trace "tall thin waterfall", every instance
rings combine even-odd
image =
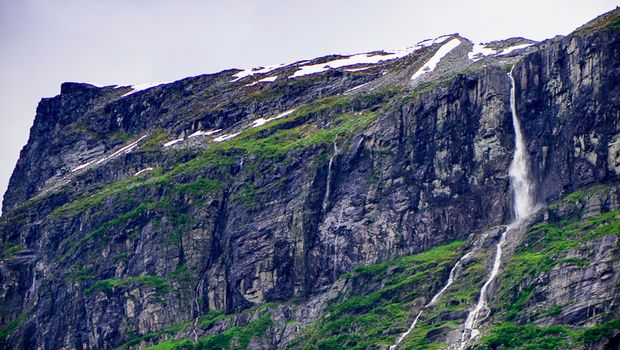
[[[516,220],[508,226],[502,234],[496,248],[496,252],[492,269],[490,274],[487,280],[481,289],[479,299],[477,305],[469,314],[466,320],[460,343],[458,345],[458,349],[463,350],[469,342],[478,336],[480,332],[477,328],[481,322],[489,316],[490,312],[487,303],[488,289],[499,273],[502,261],[502,253],[503,247],[507,239],[507,234],[517,228],[522,220],[531,214],[535,210],[533,195],[533,186],[530,181],[529,166],[528,158],[520,123],[516,110],[516,100],[515,81],[512,74],[514,65],[508,75],[511,81],[510,100],[510,104],[512,115],[513,126],[515,134],[515,149],[512,161],[509,170],[510,181],[513,192],[513,209]]]
[[[528,216],[534,211],[533,186],[530,181],[529,162],[520,123],[516,109],[516,96],[515,81],[512,74],[514,65],[508,75],[511,81],[510,102],[513,126],[515,134],[515,150],[509,170],[511,185],[514,195],[513,200],[514,212],[517,222]]]
[[[327,209],[329,202],[331,194],[332,170],[334,158],[338,155],[337,140],[337,134],[336,137],[333,142],[333,147],[334,151],[332,155],[329,160],[328,167],[328,172],[327,176],[326,185],[325,195],[322,208],[324,213]]]

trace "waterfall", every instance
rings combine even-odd
[[[492,269],[490,274],[480,291],[479,299],[475,308],[471,310],[466,320],[460,343],[458,349],[463,350],[469,342],[478,336],[480,332],[477,328],[481,322],[489,316],[490,312],[487,303],[487,299],[488,289],[499,273],[501,267],[503,247],[507,239],[508,234],[518,228],[520,222],[534,211],[533,186],[530,181],[529,166],[528,158],[521,127],[516,110],[516,94],[515,81],[512,74],[514,65],[508,74],[511,82],[510,97],[510,104],[512,116],[513,127],[515,135],[515,149],[509,171],[510,181],[513,193],[513,206],[515,222],[511,223],[501,235],[500,239],[496,246],[496,252]]]
[[[415,327],[418,321],[424,310],[433,305],[437,302],[450,285],[454,283],[456,273],[464,260],[466,260],[471,254],[471,252],[462,256],[456,263],[452,268],[449,274],[449,277],[446,283],[441,290],[437,293],[435,295],[428,304],[427,304],[420,310],[412,323],[406,332],[403,333],[397,340],[394,345],[390,346],[389,350],[395,350],[398,346],[410,333]]]
[[[529,216],[534,210],[533,199],[533,187],[530,181],[529,166],[528,158],[520,123],[516,109],[516,94],[515,81],[512,74],[514,65],[508,74],[511,82],[510,99],[510,105],[511,109],[513,126],[515,134],[515,149],[512,161],[510,165],[509,172],[510,179],[513,192],[513,200],[514,214],[517,221]]]
[[[203,279],[201,279],[196,286],[195,291],[194,302],[195,306],[196,316],[193,323],[193,328],[192,332],[194,336],[194,341],[197,341],[198,339],[197,329],[201,314],[199,298],[200,296],[200,290],[202,289]]]
[[[338,154],[337,141],[337,135],[334,139],[333,144],[334,152],[330,158],[329,160],[328,167],[328,174],[327,174],[325,195],[322,208],[323,212],[324,214],[329,204],[329,199],[331,195],[332,170],[333,166],[333,162],[335,158]]]

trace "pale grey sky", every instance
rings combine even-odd
[[[334,53],[350,53],[403,48],[424,39],[457,32],[473,41],[488,41],[517,36],[540,40],[569,32],[589,20],[620,5],[620,1],[602,0],[521,0],[517,1],[485,0],[445,0],[423,1],[401,0],[315,0],[309,1],[271,0],[0,0],[0,126],[0,194],[4,192],[20,150],[27,141],[38,101],[42,98],[58,95],[61,82],[74,81],[108,84],[172,81],[185,77],[214,72],[233,67],[242,68],[288,62]]]

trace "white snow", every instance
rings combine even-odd
[[[209,136],[217,133],[221,131],[223,129],[215,129],[213,130],[209,130],[205,131],[199,130],[195,132],[188,136],[188,138],[190,138],[200,136]]]
[[[346,92],[350,92],[355,91],[367,85],[369,83],[365,83],[360,85],[359,85],[352,88],[346,91]]]
[[[234,79],[229,82],[235,82],[243,78],[257,74],[263,74],[268,73],[278,68],[280,68],[286,66],[286,64],[282,63],[282,64],[264,67],[256,68],[245,69],[233,75]]]
[[[146,134],[135,141],[129,144],[114,152],[114,153],[99,160],[98,161],[92,160],[86,163],[80,165],[71,170],[71,172],[75,172],[85,168],[93,164],[98,165],[123,153],[129,153],[137,146],[138,142],[148,136]]]
[[[455,38],[445,44],[441,46],[429,60],[411,77],[411,80],[414,80],[418,78],[428,72],[432,72],[442,58],[455,48],[460,45],[461,41],[459,39]]]
[[[524,49],[525,48],[533,45],[532,43],[528,43],[526,44],[521,44],[509,47],[504,49],[498,54],[499,56],[504,55],[506,55],[516,50]]]
[[[333,69],[361,64],[367,64],[369,65],[396,59],[404,57],[424,47],[430,46],[435,43],[439,43],[444,41],[451,36],[446,36],[435,39],[430,39],[416,44],[416,46],[407,48],[402,50],[398,50],[381,54],[379,53],[366,53],[353,55],[345,58],[342,58],[319,64],[300,66],[298,70],[288,78],[293,78],[322,72]],[[358,71],[367,69],[371,67],[362,67],[364,68],[350,69],[346,71]]]
[[[231,139],[239,135],[239,133],[234,133],[236,134],[226,134],[221,136],[214,139],[213,142],[223,142]]]
[[[146,168],[141,170],[135,173],[134,176],[137,176],[146,172],[152,171],[153,169],[152,167],[148,167]]]
[[[252,86],[253,86],[259,83],[264,83],[273,82],[279,77],[277,76],[271,76],[273,77],[269,77],[262,79],[261,79],[252,83],[244,85],[247,87]]]
[[[103,158],[95,163],[96,164],[98,165],[123,153],[125,153],[125,154],[130,152],[137,146],[138,142],[147,137],[147,135],[143,135],[143,136],[128,145],[123,147],[115,152],[109,156]]]
[[[486,56],[493,55],[494,55],[498,52],[496,50],[489,47],[481,43],[479,44],[474,44],[472,51],[468,53],[468,58],[474,62],[479,60]]]
[[[134,90],[121,96],[122,97],[124,97],[135,93],[144,90],[157,86],[164,84],[168,84],[165,82],[158,82],[154,83],[142,83],[136,84],[129,86]]]
[[[274,120],[279,119],[285,117],[289,115],[295,111],[295,109],[291,109],[276,116],[271,118],[259,118],[253,121],[253,125],[250,127],[255,128],[261,126],[265,124]]]
[[[274,77],[268,77],[260,80],[257,82],[273,82],[279,77],[277,76],[272,76]]]
[[[346,72],[354,72],[363,71],[368,69],[372,67],[362,67],[364,68],[359,68],[345,69]]]
[[[95,161],[89,161],[89,162],[82,164],[71,170],[71,172],[75,172],[85,168],[92,164]]]
[[[185,139],[181,138],[180,138],[178,139],[172,140],[168,142],[167,142],[162,146],[164,147],[168,147],[180,142],[181,142]]]
[[[307,75],[314,74],[333,69],[361,64],[374,64],[399,58],[404,57],[420,48],[414,47],[403,50],[399,50],[391,53],[377,54],[379,53],[367,53],[354,55],[344,58],[338,59],[323,63],[318,64],[301,66],[293,75],[289,76],[289,78],[294,78]],[[371,68],[369,67],[364,67],[359,70]]]

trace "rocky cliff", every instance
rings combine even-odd
[[[23,149],[4,198],[0,241],[1,349],[224,348],[278,349],[283,348],[388,348],[420,314],[417,324],[398,346],[404,349],[457,348],[464,324],[489,273],[499,236],[508,229],[501,273],[489,287],[489,311],[479,325],[482,334],[466,346],[484,349],[616,349],[620,342],[618,308],[620,209],[620,10],[611,11],[568,35],[537,43],[519,37],[481,45],[455,34],[428,40],[401,51],[325,57],[278,66],[225,71],[147,88],[64,83],[59,96],[41,100],[27,145]],[[510,69],[515,79],[516,109],[521,120],[539,210],[516,228],[505,226],[514,220],[508,171],[515,145],[510,102]],[[442,290],[450,276],[455,281]]]

